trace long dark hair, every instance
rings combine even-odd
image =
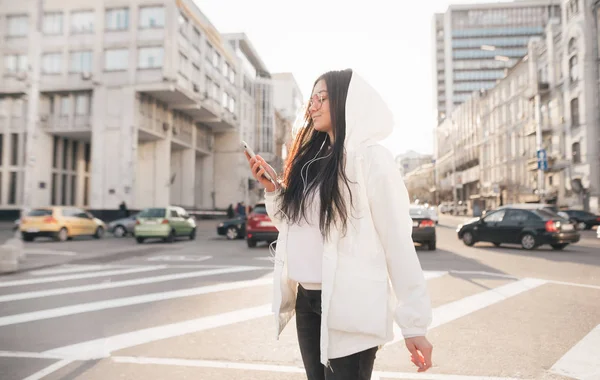
[[[298,132],[286,161],[283,179],[284,188],[282,194],[281,210],[290,222],[297,223],[303,219],[307,220],[307,210],[310,206],[310,202],[304,201],[312,198],[308,195],[314,194],[318,186],[320,194],[319,227],[323,236],[327,237],[331,230],[332,224],[336,224],[345,235],[349,213],[348,206],[344,198],[342,185],[346,187],[352,204],[352,197],[348,179],[345,173],[345,156],[344,145],[346,130],[345,106],[349,85],[352,75],[352,69],[348,69],[341,71],[331,71],[322,75],[314,82],[313,89],[320,80],[325,80],[327,88],[329,106],[334,138],[333,147],[327,133],[314,130],[308,107],[304,115],[304,127]],[[317,155],[324,158],[309,164]],[[304,184],[305,179],[308,185],[305,193]],[[329,155],[325,153],[331,146],[331,151]]]

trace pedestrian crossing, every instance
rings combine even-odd
[[[270,302],[273,271],[266,265],[217,265],[207,260],[193,265],[151,262],[133,265],[65,265],[0,278],[0,375],[4,366],[9,370],[0,379],[103,379],[115,377],[141,379],[178,378],[175,373],[202,379],[304,379],[293,319],[277,342]],[[600,379],[600,286],[535,278],[518,278],[507,274],[476,271],[425,271],[433,306],[433,321],[428,335],[434,346],[434,366],[427,374],[418,374],[412,368],[400,334],[378,352],[373,379],[466,379]]]

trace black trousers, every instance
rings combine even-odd
[[[320,361],[320,336],[321,314],[321,290],[306,290],[299,284],[297,298],[295,307],[297,332],[300,349],[308,380],[370,380],[378,347],[374,347],[348,356],[330,360],[330,367],[325,367]]]

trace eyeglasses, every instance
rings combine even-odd
[[[329,98],[325,97],[324,98],[324,93],[326,93],[326,91],[320,91],[312,96],[309,102],[309,109],[319,110],[322,106],[323,102]]]

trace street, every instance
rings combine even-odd
[[[197,241],[182,240],[172,244],[153,241],[139,246],[132,238],[79,239],[63,243],[42,240],[26,244],[28,270],[0,277],[0,380],[114,379],[305,379],[293,319],[277,342],[271,308],[272,267],[269,250],[265,245],[250,250],[243,240],[229,241],[215,234],[216,221],[200,221]],[[431,252],[418,247],[418,254],[427,279],[435,317],[428,336],[434,347],[434,367],[425,374],[417,374],[402,341],[392,342],[378,352],[373,379],[562,379],[577,378],[600,379],[600,242],[593,231],[584,231],[580,242],[559,252],[544,246],[531,252],[515,247],[495,247],[485,244],[467,247],[456,237],[455,229],[459,219],[441,215],[437,232],[438,250]]]

